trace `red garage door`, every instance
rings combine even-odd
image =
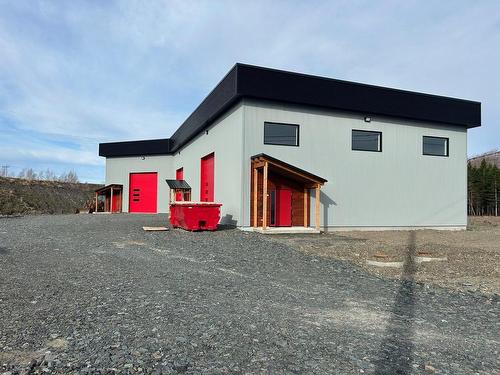
[[[157,213],[157,175],[156,171],[151,173],[130,173],[129,202],[129,213]]]

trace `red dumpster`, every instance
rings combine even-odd
[[[223,204],[211,202],[196,202],[182,201],[180,202],[174,202],[170,204],[170,222],[173,227],[179,227],[189,231],[204,230],[217,230],[217,225],[220,219],[220,208]]]

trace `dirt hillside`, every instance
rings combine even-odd
[[[92,199],[94,190],[103,185],[79,183],[66,183],[54,181],[39,181],[0,177],[0,215],[31,214],[50,214],[73,213],[84,207],[86,201]]]

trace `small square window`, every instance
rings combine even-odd
[[[382,132],[359,130],[352,130],[352,150],[382,152]]]
[[[270,122],[264,122],[264,144],[274,145],[299,146],[299,125],[293,124],[274,123]]]
[[[446,157],[449,156],[449,139],[447,138],[441,137],[423,136],[423,155],[436,156],[442,156]]]

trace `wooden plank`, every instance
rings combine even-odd
[[[317,183],[322,184],[321,181],[319,181],[309,176],[303,174],[299,172],[289,168],[280,164],[275,163],[271,162],[271,165],[286,171],[290,173],[300,177],[308,181],[312,181]]]
[[[267,197],[268,177],[268,163],[267,161],[264,165],[263,176],[263,215],[262,228],[265,229],[267,228]]]
[[[259,161],[255,161],[252,163],[254,168],[262,168],[264,166],[265,162],[258,160]]]
[[[143,230],[146,231],[168,231],[168,228],[166,227],[153,227],[143,226]]]
[[[307,200],[308,194],[308,190],[306,189],[304,189],[304,227],[307,227],[308,225],[308,198]]]
[[[258,169],[254,167],[253,172],[253,178],[254,176],[253,182],[254,186],[253,187],[253,226],[256,227],[258,226],[258,217],[257,219],[258,213]]]
[[[315,226],[316,230],[319,230],[320,228],[320,187],[319,183],[316,187],[315,192]]]

